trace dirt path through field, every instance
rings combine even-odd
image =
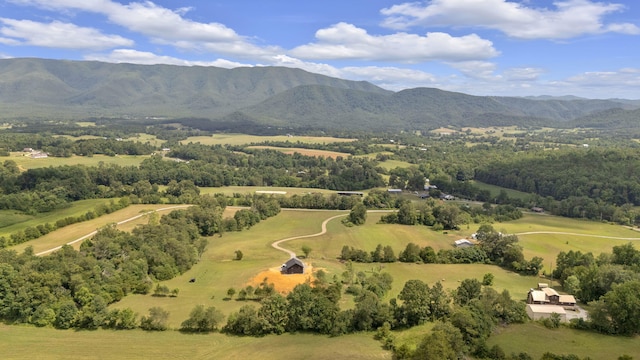
[[[304,235],[296,236],[279,240],[271,244],[271,246],[278,250],[282,251],[286,253],[291,257],[296,257],[295,252],[281,247],[280,244],[288,241],[297,239],[315,237],[323,235],[327,232],[327,226],[328,222],[336,218],[345,216],[349,215],[346,213],[344,214],[336,215],[324,220],[321,226],[321,231],[318,233],[308,235]]]
[[[172,206],[158,209],[142,213],[127,219],[117,222],[116,225],[120,225],[138,219],[151,213],[156,212],[188,207],[193,205],[175,205],[177,206]],[[72,245],[76,243],[80,242],[95,235],[98,230],[92,232],[79,238],[72,241],[66,243],[65,245]],[[63,245],[39,252],[34,255],[38,256],[45,255],[57,250],[61,249]]]

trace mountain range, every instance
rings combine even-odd
[[[544,96],[527,98],[486,96],[476,96],[430,88],[418,88],[392,92],[363,81],[352,81],[315,74],[299,69],[279,67],[248,67],[231,69],[193,66],[115,64],[99,62],[15,58],[0,60],[0,119],[81,119],[94,117],[133,118],[177,118],[194,117],[207,119],[213,123],[236,121],[272,126],[385,130],[407,130],[431,128],[448,125],[463,126],[496,126],[509,125],[565,127],[638,127],[640,101],[619,99],[601,100],[584,99],[569,96],[558,98]]]

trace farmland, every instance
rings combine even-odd
[[[269,354],[299,348],[313,360],[337,356],[327,348],[339,349],[339,355],[354,358],[388,358],[390,354],[381,349],[369,334],[358,334],[334,338],[302,334],[275,336],[257,339],[216,334],[196,336],[167,333],[149,333],[140,331],[118,332],[101,330],[96,332],[73,332],[22,327],[10,328],[3,325],[2,329],[9,332],[0,342],[0,349],[10,349],[13,358],[26,358],[28,354],[42,358],[83,358],[97,352],[108,351],[94,345],[96,337],[109,340],[110,347],[121,344],[112,358],[127,358],[133,343],[145,343],[134,348],[160,358],[185,358],[250,356],[264,349],[272,349]],[[130,307],[142,316],[150,307],[159,306],[170,312],[170,327],[177,328],[195,304],[214,306],[226,314],[239,309],[245,302],[226,299],[226,290],[231,287],[240,288],[252,283],[262,273],[286,260],[287,255],[270,247],[273,241],[294,236],[317,233],[323,220],[345,212],[325,211],[284,211],[278,216],[260,223],[248,231],[212,237],[209,245],[200,262],[187,272],[161,284],[180,289],[179,296],[174,298],[145,295],[132,295],[113,305],[119,308]],[[366,226],[345,228],[337,219],[329,223],[327,233],[318,237],[288,241],[281,246],[297,252],[306,244],[312,248],[310,258],[305,260],[316,269],[323,269],[331,277],[342,273],[344,266],[336,258],[342,246],[347,245],[372,250],[377,244],[390,245],[398,252],[410,242],[442,249],[450,248],[452,241],[474,229],[445,233],[432,231],[425,227],[376,224],[382,213],[370,213]],[[357,271],[369,272],[381,270],[392,274],[394,285],[386,300],[396,296],[404,282],[411,279],[419,279],[431,284],[440,280],[446,289],[453,289],[465,278],[481,279],[484,273],[493,273],[495,290],[507,289],[516,299],[524,299],[527,290],[540,279],[515,274],[492,265],[472,264],[464,265],[391,263],[381,266],[377,264],[354,264]],[[565,330],[557,330],[562,336],[557,340],[556,332],[531,324],[503,329],[492,341],[511,351],[531,337],[535,328],[535,341],[544,342],[561,353],[558,342],[575,337],[575,346],[566,347],[568,352],[588,355],[590,350],[582,350],[579,345],[593,337],[616,353],[638,354],[638,350],[623,338],[611,338]],[[525,229],[562,230],[568,232],[614,236],[634,235],[633,231],[616,226],[558,218],[550,216],[529,215],[515,222],[495,224],[500,228],[518,231]],[[100,218],[100,223],[92,221],[71,226],[54,238],[71,238],[107,223],[116,222],[158,206],[136,205]],[[61,336],[74,344],[53,351],[29,353],[28,343],[34,336],[52,342]],[[570,243],[583,244],[581,248],[590,251],[609,251],[613,243],[606,239],[591,243],[587,237],[574,237]],[[429,329],[425,326],[398,332],[399,341],[413,344]],[[37,249],[56,244],[45,237],[29,243]],[[233,252],[240,248],[245,255],[242,261],[233,261]],[[350,296],[344,296],[340,306],[347,307],[354,306]],[[553,258],[555,249],[547,246],[543,251],[546,258]],[[531,244],[523,240],[524,251],[534,252]],[[130,229],[135,223],[125,225]],[[188,279],[197,279],[192,284]]]

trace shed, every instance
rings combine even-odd
[[[572,295],[559,295],[558,304],[559,306],[563,306],[566,309],[575,309],[576,301],[575,297]]]
[[[457,247],[470,247],[474,245],[473,243],[466,239],[455,240],[454,245]]]
[[[304,272],[305,266],[303,262],[296,257],[291,257],[286,263],[282,265],[281,269],[281,273],[286,274],[303,274]]]
[[[567,322],[567,315],[565,309],[561,306],[551,305],[547,305],[527,304],[526,311],[529,317],[533,320],[539,320],[541,319],[550,318],[553,313],[557,313],[559,315],[562,322]]]

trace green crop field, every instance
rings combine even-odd
[[[210,136],[200,136],[190,137],[180,143],[185,144],[192,142],[195,143],[200,143],[204,145],[242,145],[254,143],[261,143],[267,141],[287,142],[295,143],[300,142],[310,144],[323,144],[339,142],[348,142],[355,141],[355,139],[350,139],[330,137],[298,136],[288,136],[284,135],[276,136],[259,136],[240,134],[217,134]]]
[[[412,164],[404,161],[394,160],[387,160],[383,162],[378,163],[380,164],[378,165],[387,170],[389,170],[397,168],[407,168],[411,166],[416,166]]]

